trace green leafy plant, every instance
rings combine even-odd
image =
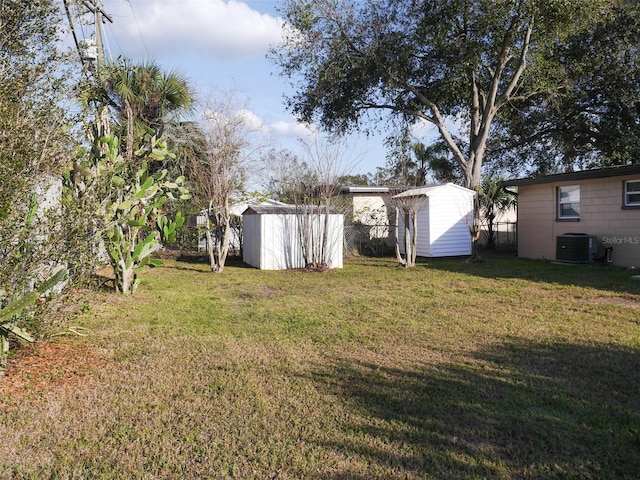
[[[34,338],[24,329],[17,325],[17,320],[19,316],[24,310],[37,302],[40,297],[61,282],[67,275],[66,269],[61,269],[55,274],[43,283],[35,290],[27,293],[18,299],[10,303],[0,310],[0,374],[3,374],[6,363],[6,358],[9,351],[9,335],[11,334],[27,342],[33,342]]]
[[[185,200],[191,198],[188,190],[183,186],[184,180],[182,176],[172,181],[167,179],[167,170],[163,169],[154,174],[150,174],[149,161],[161,161],[173,155],[168,151],[164,141],[151,137],[146,145],[135,152],[136,159],[140,161],[137,169],[131,176],[129,163],[125,162],[119,152],[119,139],[113,135],[99,139],[106,146],[106,156],[111,166],[111,181],[112,193],[106,206],[107,226],[105,233],[107,242],[106,247],[115,276],[116,289],[123,294],[134,294],[139,284],[138,273],[145,267],[154,267],[160,265],[161,261],[151,256],[165,245],[176,242],[176,230],[184,224],[184,216],[178,212],[172,220],[162,213],[163,207],[168,200]]]

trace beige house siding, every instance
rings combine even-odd
[[[366,240],[375,239],[382,239],[389,246],[395,245],[395,238],[393,230],[393,225],[390,224],[393,210],[390,199],[391,195],[387,188],[373,187],[370,189],[367,187],[347,187],[340,193],[339,198],[345,203],[343,212],[351,218],[351,223],[360,223],[366,226],[370,226],[369,230],[365,234]]]
[[[380,195],[364,195],[362,196],[352,196],[354,221],[362,221],[367,219],[367,213],[378,210],[382,210],[386,213],[389,195],[387,195],[387,201]]]
[[[623,208],[623,196],[624,180],[640,180],[638,175],[566,181],[519,186],[518,195],[518,255],[525,258],[556,259],[556,236],[568,233],[584,233],[597,236],[600,253],[608,246],[613,247],[613,263],[622,266],[640,266],[640,208]],[[557,186],[580,185],[580,221],[557,221],[556,204]]]

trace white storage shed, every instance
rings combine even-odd
[[[304,250],[317,249],[321,241],[325,223],[324,209],[300,207],[293,205],[251,205],[243,212],[243,261],[251,266],[265,270],[273,270],[306,268]],[[343,268],[344,220],[342,214],[332,211],[329,215],[327,239],[327,262],[329,268]],[[303,238],[307,238],[307,244],[303,245]]]
[[[391,197],[394,201],[400,203],[414,202],[419,208],[417,215],[417,233],[416,255],[423,257],[436,257],[470,255],[472,251],[472,236],[470,230],[474,220],[474,191],[451,183],[447,184],[411,189]],[[404,215],[400,209],[398,221],[398,240],[401,251],[404,255]]]

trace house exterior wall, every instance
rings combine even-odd
[[[637,180],[639,176],[618,176],[620,177],[598,178],[576,181],[566,181],[518,186],[518,255],[525,258],[544,259],[556,259],[556,236],[567,233],[582,233],[598,236],[599,253],[609,246],[613,247],[613,264],[623,266],[640,266],[640,208],[622,208],[624,180]],[[580,185],[580,221],[563,221],[556,218],[557,202],[556,204],[557,186]]]
[[[387,245],[392,246],[395,242],[393,235],[393,227],[390,223],[390,214],[393,210],[391,203],[391,194],[388,192],[378,192],[356,191],[357,192],[341,193],[339,197],[347,202],[347,210],[351,217],[351,222],[360,224],[370,226],[369,231],[364,233],[369,237],[365,240],[376,239],[383,239]]]
[[[366,222],[370,217],[369,213],[380,210],[384,210],[386,214],[387,204],[384,198],[380,195],[366,194],[368,195],[356,195],[352,194],[351,198],[353,209],[353,220],[356,221]]]

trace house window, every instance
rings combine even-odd
[[[640,207],[640,180],[629,180],[624,182],[624,206],[631,207]]]
[[[572,185],[570,186],[562,186],[557,188],[557,218],[560,220],[578,220],[580,217],[580,185]]]

